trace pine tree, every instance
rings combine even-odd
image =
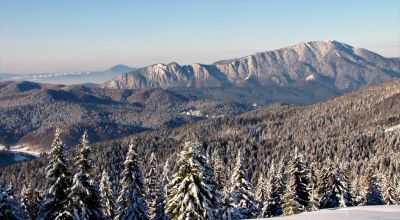
[[[221,203],[220,200],[220,193],[217,191],[215,182],[213,178],[213,169],[207,162],[206,157],[202,154],[200,149],[201,145],[197,142],[185,142],[183,151],[180,153],[178,161],[178,170],[173,176],[173,178],[167,187],[167,198],[165,210],[171,219],[214,219],[218,218],[218,209]]]
[[[268,201],[268,197],[270,193],[270,183],[268,180],[265,176],[263,172],[259,175],[258,182],[256,188],[256,196],[257,200],[262,202],[263,203],[264,203]]]
[[[38,219],[42,220],[53,220],[57,218],[61,213],[69,212],[68,202],[67,198],[71,184],[71,175],[68,169],[68,164],[65,155],[64,148],[64,144],[60,137],[61,132],[60,129],[56,129],[55,135],[55,139],[53,140],[52,147],[51,151],[49,155],[49,164],[46,168],[46,175],[47,185],[48,189],[44,196],[44,200],[41,202],[39,210]]]
[[[112,187],[108,173],[106,170],[103,170],[101,179],[100,184],[100,190],[101,200],[102,210],[105,215],[110,219],[113,219],[115,216],[115,210],[116,206],[113,192],[111,187]]]
[[[315,164],[311,164],[310,175],[310,199],[309,204],[306,208],[306,211],[310,212],[315,211],[319,210],[318,205],[318,184],[318,180],[317,171],[313,165]]]
[[[75,159],[75,165],[77,168],[77,172],[74,176],[73,181],[69,195],[70,201],[69,207],[73,209],[73,215],[75,220],[103,219],[107,218],[102,211],[101,201],[100,193],[98,188],[98,184],[95,180],[93,162],[91,152],[91,148],[89,145],[89,143],[87,131],[85,131],[81,139],[81,142],[76,147],[79,151]]]
[[[365,178],[366,184],[366,193],[364,199],[364,205],[384,205],[385,203],[384,199],[383,198],[382,193],[377,174],[370,168],[369,169]]]
[[[147,207],[144,196],[145,196],[143,177],[139,167],[138,156],[134,145],[132,140],[129,144],[129,148],[124,164],[124,170],[123,170],[119,196],[117,200],[117,211],[115,219],[118,220],[143,220],[148,219]]]
[[[261,203],[256,199],[254,186],[249,182],[248,177],[248,173],[247,169],[245,169],[241,152],[239,151],[237,158],[236,165],[233,171],[231,182],[231,187],[229,197],[229,206],[234,207],[224,216],[229,216],[233,219],[250,218],[255,218],[259,215]]]
[[[157,199],[159,191],[159,183],[158,185],[159,180],[159,176],[157,172],[157,165],[158,163],[154,153],[151,153],[148,165],[149,169],[146,175],[145,180],[146,190],[147,188],[146,196],[146,200],[148,207],[149,218],[152,220],[155,219],[157,210]]]
[[[165,212],[165,205],[167,190],[167,185],[169,182],[172,176],[172,167],[170,163],[170,158],[168,158],[165,163],[164,167],[163,167],[161,183],[159,187],[159,190],[157,196],[157,204],[156,215],[154,219],[159,220],[168,220],[170,219],[166,213]]]
[[[15,192],[13,187],[10,185],[6,188],[4,185],[0,184],[0,219],[15,220],[21,220],[25,219],[24,216],[23,211],[20,204],[15,196]]]
[[[288,187],[294,192],[294,197],[293,197],[300,206],[298,208],[301,212],[306,210],[309,205],[310,200],[311,196],[310,177],[310,172],[302,161],[302,157],[297,155],[297,149],[296,154],[289,164],[289,169],[287,173],[288,183]],[[286,202],[288,201],[283,201]]]
[[[354,197],[352,194],[351,186],[346,175],[338,168],[334,169],[331,164],[330,166],[322,170],[319,182],[320,184],[318,192],[320,197],[319,208],[323,209],[326,208],[345,207],[354,205]]]
[[[356,199],[354,194],[353,193],[354,190],[353,189],[351,181],[350,181],[348,176],[343,171],[340,167],[338,170],[337,168],[337,174],[339,182],[342,182],[343,187],[342,190],[342,195],[339,201],[340,205],[340,207],[346,207],[355,206],[356,204]]]
[[[399,205],[400,203],[399,196],[397,196],[397,194],[395,190],[392,186],[390,181],[388,180],[387,179],[384,183],[384,187],[383,194],[384,203],[387,205]]]
[[[214,173],[216,185],[218,191],[221,192],[222,196],[226,195],[225,194],[227,180],[225,168],[222,160],[217,150],[216,150],[213,155],[213,161]]]
[[[291,186],[295,186],[294,181],[296,179],[292,178],[291,178],[289,183],[287,187],[286,188],[285,193],[283,197],[283,207],[282,205],[283,211],[283,215],[286,216],[297,214],[303,211],[303,206],[299,203],[297,198],[296,191],[292,190]]]
[[[285,184],[282,179],[283,171],[281,172],[277,172],[277,171],[273,169],[270,174],[272,177],[270,181],[271,189],[271,190],[268,196],[268,200],[266,204],[264,205],[262,213],[262,217],[268,217],[279,216],[283,214],[282,201],[285,188]]]
[[[29,184],[28,187],[24,186],[21,192],[21,205],[27,219],[32,219],[32,220],[37,218],[37,214],[39,211],[39,206],[40,202],[43,198],[42,194],[37,190],[32,188],[31,184]]]

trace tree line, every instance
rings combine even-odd
[[[60,137],[60,130],[57,129],[48,158],[45,176],[46,186],[43,192],[33,187],[28,181],[19,195],[12,185],[0,184],[0,219],[38,219],[42,220],[53,219],[62,220],[75,219],[156,219],[160,220],[173,219],[233,219],[284,216],[327,208],[367,205],[400,204],[399,191],[393,179],[378,173],[378,169],[371,163],[364,175],[360,175],[360,186],[355,186],[355,182],[350,179],[348,170],[337,161],[328,160],[320,169],[306,160],[306,154],[296,147],[289,157],[271,161],[268,168],[262,170],[258,176],[251,178],[245,150],[239,147],[236,152],[235,161],[230,171],[220,150],[208,151],[210,143],[196,141],[196,138],[187,138],[179,154],[170,156],[164,163],[152,152],[144,165],[140,162],[144,160],[137,154],[137,146],[133,140],[129,142],[122,169],[115,169],[121,172],[117,190],[112,190],[115,183],[111,182],[107,171],[96,169],[86,131],[84,133],[70,162],[67,156],[65,146]],[[142,171],[146,165],[146,172]]]

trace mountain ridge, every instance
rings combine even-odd
[[[122,89],[157,88],[186,87],[206,88],[217,87],[258,85],[259,86],[291,86],[306,81],[315,80],[341,91],[353,91],[364,86],[379,83],[394,78],[400,77],[400,60],[387,58],[365,49],[355,48],[347,44],[332,40],[333,41],[310,41],[275,50],[258,53],[239,58],[218,61],[211,64],[203,64],[197,63],[182,66],[175,62],[165,64],[161,63],[155,64],[127,73],[122,74],[104,83],[102,87]]]

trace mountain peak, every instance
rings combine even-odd
[[[119,73],[128,72],[132,70],[132,68],[128,66],[121,64],[117,64],[119,65],[116,65],[108,69],[108,71],[112,72],[113,73]]]
[[[138,89],[139,88],[195,87],[223,87],[227,85],[244,86],[248,85],[265,86],[283,86],[290,87],[306,82],[313,82],[336,89],[340,92],[355,90],[364,86],[377,83],[400,76],[400,60],[385,58],[365,49],[359,49],[335,40],[326,41],[309,41],[276,50],[269,51],[234,59],[216,62],[210,65],[195,63],[191,65],[180,66],[176,63],[152,65],[128,74],[122,79],[117,77],[105,84],[105,87]]]

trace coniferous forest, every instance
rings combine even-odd
[[[89,133],[83,132],[78,146],[66,146],[60,136],[62,130],[56,129],[50,152],[35,160],[17,164],[1,169],[0,206],[0,219],[181,219],[235,219],[284,216],[330,208],[369,205],[387,205],[400,204],[400,138],[398,130],[387,129],[400,122],[400,80],[394,80],[318,104],[307,106],[295,106],[275,104],[236,116],[229,116],[205,120],[177,128],[145,132],[128,137],[91,144]]]

